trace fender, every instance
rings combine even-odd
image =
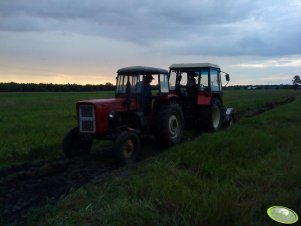
[[[223,104],[221,96],[219,93],[213,93],[203,92],[199,92],[198,95],[197,104],[200,105],[210,105],[211,103],[212,98],[215,97],[219,98],[219,99]]]
[[[178,101],[179,99],[179,98],[176,94],[172,93],[167,93],[169,94],[159,94],[156,96],[155,97],[155,101],[158,102],[170,100],[173,100]]]
[[[197,104],[200,105],[210,105],[212,98],[213,94],[212,96],[212,93],[204,92],[200,92],[198,93]]]

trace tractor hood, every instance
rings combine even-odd
[[[112,98],[108,99],[96,99],[79,101],[77,102],[77,106],[84,105],[94,105],[96,109],[100,110],[101,109],[105,109],[108,111],[112,111],[116,112],[125,111],[127,110],[127,103],[125,98]],[[137,109],[136,108],[137,105],[135,100],[133,98],[131,101],[131,110]]]
[[[120,113],[129,111],[127,110],[134,111],[137,109],[137,103],[135,99],[131,99],[131,106],[128,110],[128,104],[126,98],[112,98],[110,99],[100,99],[88,100],[78,101],[76,105],[77,111],[78,124],[81,132],[86,132],[95,133],[103,135],[108,133],[109,127],[109,113]],[[85,124],[89,124],[93,124],[89,127],[85,127]],[[83,128],[86,129],[87,130],[83,130]],[[89,106],[93,106],[92,108]]]
[[[112,98],[108,99],[99,99],[85,100],[79,101],[76,103],[81,104],[98,104],[96,105],[101,104],[110,104],[121,103],[125,101],[125,99],[119,98]]]

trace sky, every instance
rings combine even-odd
[[[0,82],[37,83],[52,83],[103,84],[107,82],[115,83],[116,71],[120,68],[130,66],[149,66],[167,69],[172,63],[211,63],[218,64],[222,70],[230,74],[231,80],[229,85],[254,85],[291,84],[294,75],[301,75],[301,0],[158,0],[12,0],[0,0]]]

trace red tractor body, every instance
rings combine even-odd
[[[80,133],[97,134],[98,136],[107,135],[109,131],[109,113],[113,112],[118,113],[127,112],[126,99],[122,98],[112,98],[110,99],[105,99],[85,100],[77,102],[76,106],[77,112],[77,118],[79,131]],[[131,99],[131,108],[134,112],[137,108],[137,103],[135,99]]]
[[[184,125],[193,125],[193,127],[211,131],[218,131],[224,122],[228,118],[222,103],[222,85],[220,75],[221,71],[217,65],[211,64],[175,64],[170,66],[170,71],[158,68],[146,67],[139,66],[122,68],[117,71],[115,98],[105,99],[99,99],[78,101],[76,105],[77,115],[77,126],[70,130],[65,136],[63,140],[63,151],[67,157],[72,157],[89,152],[94,139],[111,139],[114,143],[114,148],[117,159],[122,163],[130,162],[136,159],[140,144],[140,138],[141,134],[148,133],[154,135],[158,143],[165,146],[170,146],[178,143],[182,140],[183,136]],[[149,84],[155,79],[156,86]],[[226,77],[228,82],[229,78],[227,73]]]
[[[208,131],[218,131],[224,123],[224,119],[226,119],[226,111],[223,105],[223,101],[222,94],[223,96],[221,73],[223,73],[218,65],[209,63],[184,63],[182,64],[173,64],[170,66],[169,77],[169,88],[171,92],[178,96],[181,103],[186,125],[198,125],[198,127]],[[226,74],[226,80],[229,81],[230,79],[228,74]]]
[[[169,93],[168,76],[168,71],[163,69],[148,67],[136,66],[132,67],[122,68],[117,71],[115,98],[105,99],[99,99],[78,101],[76,105],[77,115],[77,126],[69,131],[63,139],[63,151],[67,157],[73,157],[90,151],[94,139],[109,139],[114,142],[116,157],[123,163],[135,160],[140,142],[139,136],[144,133],[150,133],[154,134],[159,142],[167,146],[181,142],[183,130],[183,118],[180,106],[178,104],[178,96],[173,93]],[[155,80],[157,86],[150,86],[151,80]]]

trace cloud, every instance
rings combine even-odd
[[[263,61],[260,63],[256,63],[238,64],[237,66],[241,67],[250,68],[259,68],[278,67],[301,67],[301,59],[299,58],[281,58],[277,59],[271,59]]]
[[[301,33],[301,7],[300,0],[283,1],[279,0],[226,0],[190,0],[184,1],[174,0],[146,1],[136,0],[84,0],[1,0],[0,5],[0,76],[2,80],[9,74],[12,81],[14,76],[17,80],[35,79],[39,81],[68,80],[83,83],[93,81],[97,82],[97,78],[109,81],[114,77],[117,68],[132,65],[146,65],[167,68],[171,63],[182,62],[210,62],[218,64],[226,71],[232,74],[231,82],[238,84],[243,83],[256,84],[261,78],[278,77],[299,73],[301,66],[301,51],[300,47]]]
[[[268,77],[260,79],[260,80],[265,81],[276,81],[274,80],[279,81],[288,81],[292,79],[292,77],[288,76],[275,76],[271,77]]]
[[[296,47],[301,39],[301,30],[295,28],[300,26],[301,16],[299,12],[301,8],[298,2],[247,0],[237,1],[231,0],[227,1],[211,0],[199,1],[195,0],[181,1],[168,0],[156,1],[144,1],[134,0],[130,1],[116,0],[87,0],[83,1],[77,0],[43,0],[37,1],[29,0],[0,1],[0,30],[5,31],[25,32],[32,31],[60,31],[99,36],[129,42],[156,50],[160,48],[166,52],[182,54],[225,55],[279,55],[296,54],[300,51]]]

